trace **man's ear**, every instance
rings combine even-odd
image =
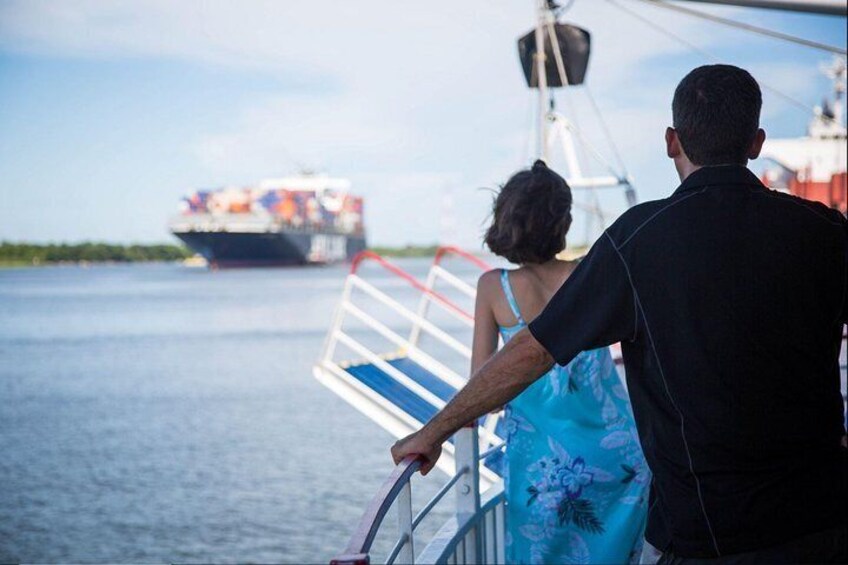
[[[758,158],[761,152],[764,143],[766,139],[766,132],[761,128],[758,130],[750,147],[747,155],[748,159],[753,160]]]
[[[682,151],[677,133],[675,129],[671,127],[667,127],[665,134],[665,138],[667,149],[667,155],[669,158],[676,159],[681,155]]]

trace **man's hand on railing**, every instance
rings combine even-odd
[[[513,399],[552,367],[555,360],[526,328],[516,334],[507,344],[476,371],[463,389],[419,431],[397,442],[392,449],[392,455],[396,465],[405,455],[420,454],[428,460],[420,469],[424,475],[434,466],[441,452],[441,444],[463,426]]]
[[[424,461],[421,466],[420,470],[422,475],[426,475],[432,470],[440,456],[442,451],[441,443],[433,441],[427,438],[422,436],[423,429],[397,441],[390,450],[395,464],[399,464],[407,455],[419,455],[423,457]]]

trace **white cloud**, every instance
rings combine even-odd
[[[195,143],[194,152],[207,168],[228,177],[252,170],[278,173],[281,166],[298,166],[311,169],[324,169],[339,161],[351,161],[370,157],[376,149],[388,159],[394,159],[404,146],[403,131],[390,121],[381,119],[376,108],[331,100],[294,95],[276,97],[242,110],[232,131],[206,134]]]
[[[452,189],[457,209],[464,215],[458,230],[461,244],[476,246],[481,222],[488,211],[489,197],[476,188],[500,183],[516,168],[525,164],[534,146],[527,112],[533,103],[518,66],[515,40],[533,25],[532,2],[435,1],[414,3],[375,0],[307,2],[283,1],[115,1],[83,0],[56,2],[28,1],[0,3],[0,49],[39,54],[105,58],[156,57],[264,73],[326,87],[309,96],[297,91],[247,96],[243,105],[234,109],[230,125],[220,130],[198,132],[191,149],[201,166],[225,180],[247,182],[263,176],[288,173],[300,165],[352,177],[367,198],[372,235],[379,244],[396,238],[423,241],[437,237],[439,208],[433,193]],[[678,79],[692,64],[688,48],[664,37],[605,2],[583,0],[566,15],[593,32],[593,57],[588,78],[628,164],[648,185],[644,197],[658,197],[668,192],[669,174],[662,154],[662,132],[670,118],[670,96]],[[733,46],[740,51],[754,40],[741,39],[739,34],[627,0],[619,0],[663,27],[709,50]],[[758,66],[768,81],[796,96],[808,95],[813,81],[798,79],[816,71],[791,62]],[[605,148],[589,107],[579,92],[574,94],[573,109],[597,146]],[[785,111],[786,104],[769,97],[765,119]]]

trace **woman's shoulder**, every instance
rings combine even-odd
[[[571,259],[559,259],[555,262],[559,270],[559,271],[567,276],[575,269],[583,257],[582,256],[577,258]]]
[[[495,290],[500,288],[501,284],[500,280],[502,275],[503,269],[497,268],[485,272],[478,278],[477,289],[478,294],[482,293],[487,295]]]
[[[478,292],[493,292],[502,293],[504,284],[503,277],[507,276],[507,283],[514,289],[516,284],[520,285],[526,280],[530,280],[525,266],[519,266],[511,269],[499,268],[490,270],[484,273],[479,277],[477,288]]]
[[[510,270],[510,280],[518,292],[521,289],[543,292],[551,287],[558,288],[571,274],[577,265],[578,261],[558,260],[553,260],[546,264],[543,269],[533,269],[526,266],[521,266],[515,269]]]

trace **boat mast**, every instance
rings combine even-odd
[[[535,36],[536,50],[534,55],[539,101],[539,122],[538,126],[539,136],[539,158],[548,162],[548,137],[547,133],[548,121],[548,92],[545,47],[545,30],[551,16],[546,0],[537,0],[537,24],[535,30]]]
[[[831,79],[833,83],[833,89],[832,98],[826,98],[821,106],[815,107],[815,116],[809,127],[808,134],[812,137],[822,139],[845,139],[846,133],[846,126],[843,121],[843,99],[846,89],[846,59],[839,57],[834,57],[831,64],[819,66],[824,75]]]
[[[843,123],[844,113],[843,99],[846,92],[846,76],[848,76],[848,68],[846,68],[846,58],[834,57],[833,61],[830,66],[824,67],[823,70],[828,77],[833,81],[833,87],[832,120],[838,127],[844,127]]]

